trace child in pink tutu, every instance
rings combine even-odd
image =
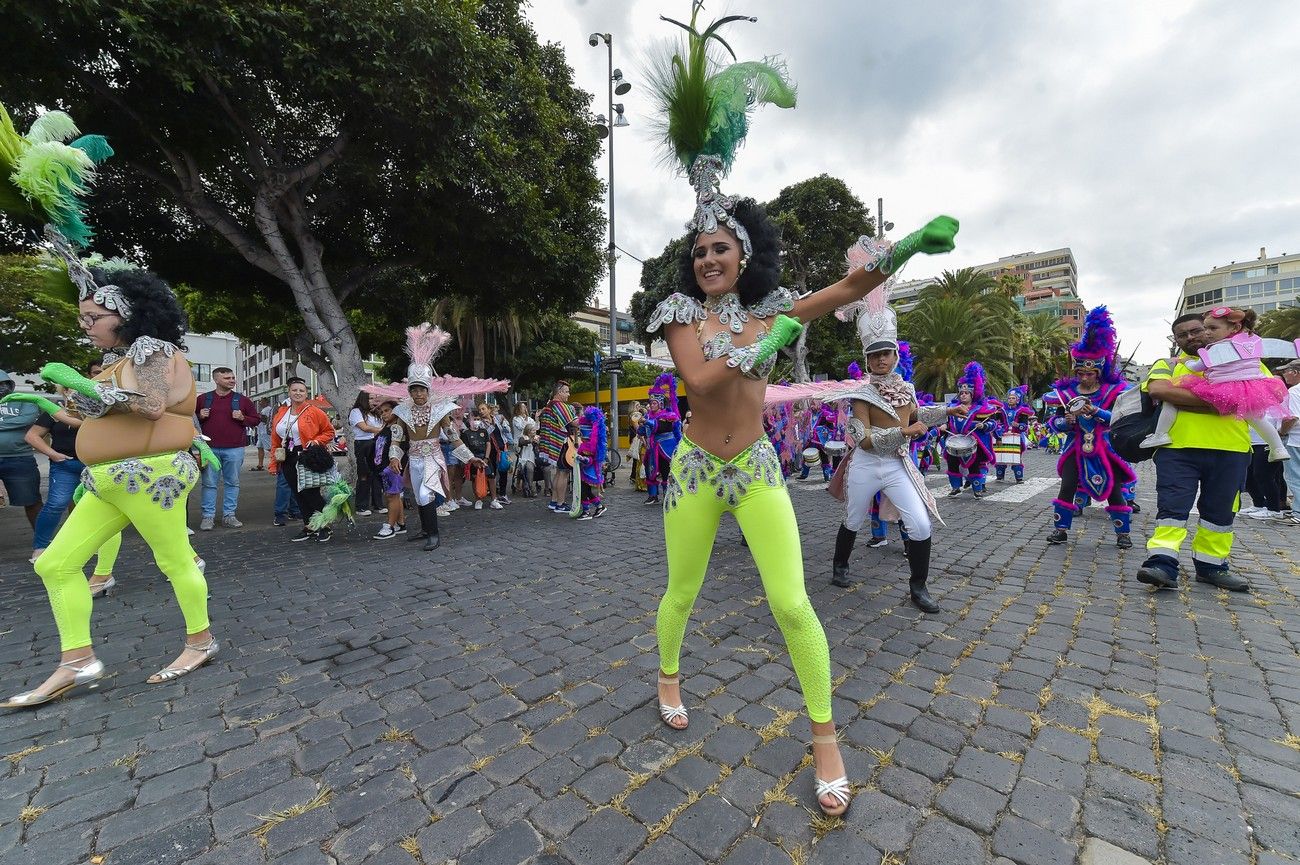
[[[1200,359],[1186,361],[1183,366],[1195,372],[1203,372],[1205,376],[1189,375],[1180,377],[1175,384],[1188,390],[1223,415],[1233,414],[1246,421],[1269,447],[1270,461],[1286,460],[1290,457],[1282,443],[1277,428],[1265,418],[1284,416],[1287,390],[1283,381],[1261,369],[1262,339],[1255,334],[1256,313],[1249,309],[1244,310],[1221,306],[1208,311],[1203,318],[1210,345],[1199,350]],[[1140,443],[1144,448],[1171,444],[1170,431],[1177,417],[1178,408],[1166,401],[1162,406],[1155,431]],[[1210,349],[1227,342],[1235,349],[1233,358],[1210,363]]]

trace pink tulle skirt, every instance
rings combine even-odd
[[[1189,375],[1178,378],[1177,385],[1186,389],[1213,407],[1222,415],[1235,415],[1243,420],[1270,417],[1280,417],[1286,414],[1285,403],[1288,398],[1288,393],[1285,383],[1280,379],[1273,377],[1239,381],[1211,382],[1200,376]]]

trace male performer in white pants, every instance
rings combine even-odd
[[[897,319],[892,309],[881,300],[873,304],[870,296],[858,315],[857,325],[869,374],[848,391],[834,396],[851,400],[853,417],[847,422],[848,432],[857,445],[852,450],[846,476],[846,517],[837,537],[832,581],[837,585],[847,585],[848,560],[856,533],[869,521],[872,502],[878,492],[883,492],[900,512],[907,535],[904,542],[910,566],[909,595],[914,605],[931,614],[940,609],[927,590],[931,543],[931,517],[938,521],[937,507],[909,453],[910,440],[924,436],[929,429],[945,422],[949,416],[965,416],[965,406],[918,406],[913,386],[895,371],[898,360]]]

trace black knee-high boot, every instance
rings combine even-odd
[[[440,539],[438,530],[437,505],[432,503],[420,506],[419,511],[425,539],[423,551],[431,551],[437,549],[440,544]]]
[[[837,536],[834,555],[831,581],[833,585],[846,588],[852,585],[848,578],[848,564],[855,542],[857,533],[850,530],[841,523]]]
[[[937,613],[940,608],[927,591],[928,572],[931,552],[932,538],[927,538],[923,540],[909,540],[907,544],[909,569],[910,569],[909,592],[912,603],[924,612]]]
[[[424,515],[425,507],[417,505],[414,509],[419,516],[421,525],[421,529],[417,532],[408,527],[408,535],[406,541],[411,542],[428,538],[428,524]],[[410,520],[409,514],[411,509],[408,508],[407,522],[411,521]]]

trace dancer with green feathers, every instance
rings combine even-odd
[[[752,18],[728,15],[701,29],[698,18],[703,4],[696,0],[689,23],[665,19],[686,32],[685,42],[659,60],[653,81],[666,153],[689,180],[696,193],[696,211],[688,226],[693,242],[680,263],[681,289],[658,305],[647,330],[661,331],[692,401],[692,424],[673,456],[663,505],[669,584],[658,610],[657,629],[660,653],[659,710],[664,723],[677,731],[688,726],[688,715],[680,695],[680,652],[690,613],[701,588],[722,513],[735,515],[757,565],[770,608],[785,638],[812,723],[816,802],[828,816],[846,812],[851,796],[831,713],[830,653],[824,631],[806,593],[798,528],[775,450],[763,432],[762,415],[766,383],[780,349],[797,339],[804,323],[864,297],[902,267],[911,255],[951,251],[958,223],[941,216],[896,244],[864,237],[855,246],[854,265],[840,282],[802,297],[780,286],[779,231],[756,202],[725,195],[719,187],[748,131],[749,113],[761,103],[792,109],[797,97],[780,61],[739,62],[719,31],[727,24]]]
[[[83,419],[76,441],[76,457],[87,466],[81,475],[84,493],[51,543],[34,565],[48,592],[63,651],[58,667],[43,683],[0,704],[7,709],[40,706],[78,687],[94,687],[105,673],[104,664],[95,657],[90,633],[92,597],[82,569],[91,556],[128,525],[136,526],[173,588],[185,621],[186,639],[179,657],[147,680],[156,685],[191,673],[215,656],[219,647],[209,628],[206,580],[189,542],[185,522],[185,500],[200,474],[190,450],[194,440],[195,383],[184,353],[185,315],[170,288],[156,276],[117,261],[83,262],[77,252],[93,237],[80,199],[93,187],[96,165],[113,153],[101,136],[83,136],[64,144],[78,132],[68,116],[52,111],[34,123],[26,136],[19,136],[7,112],[0,106],[0,209],[24,222],[44,226],[44,238],[62,264],[52,271],[51,291],[78,305],[82,333],[105,354],[103,372],[90,379],[63,363],[47,363],[39,373],[44,380],[70,390],[70,410]],[[35,394],[13,394],[8,399],[44,400]]]

